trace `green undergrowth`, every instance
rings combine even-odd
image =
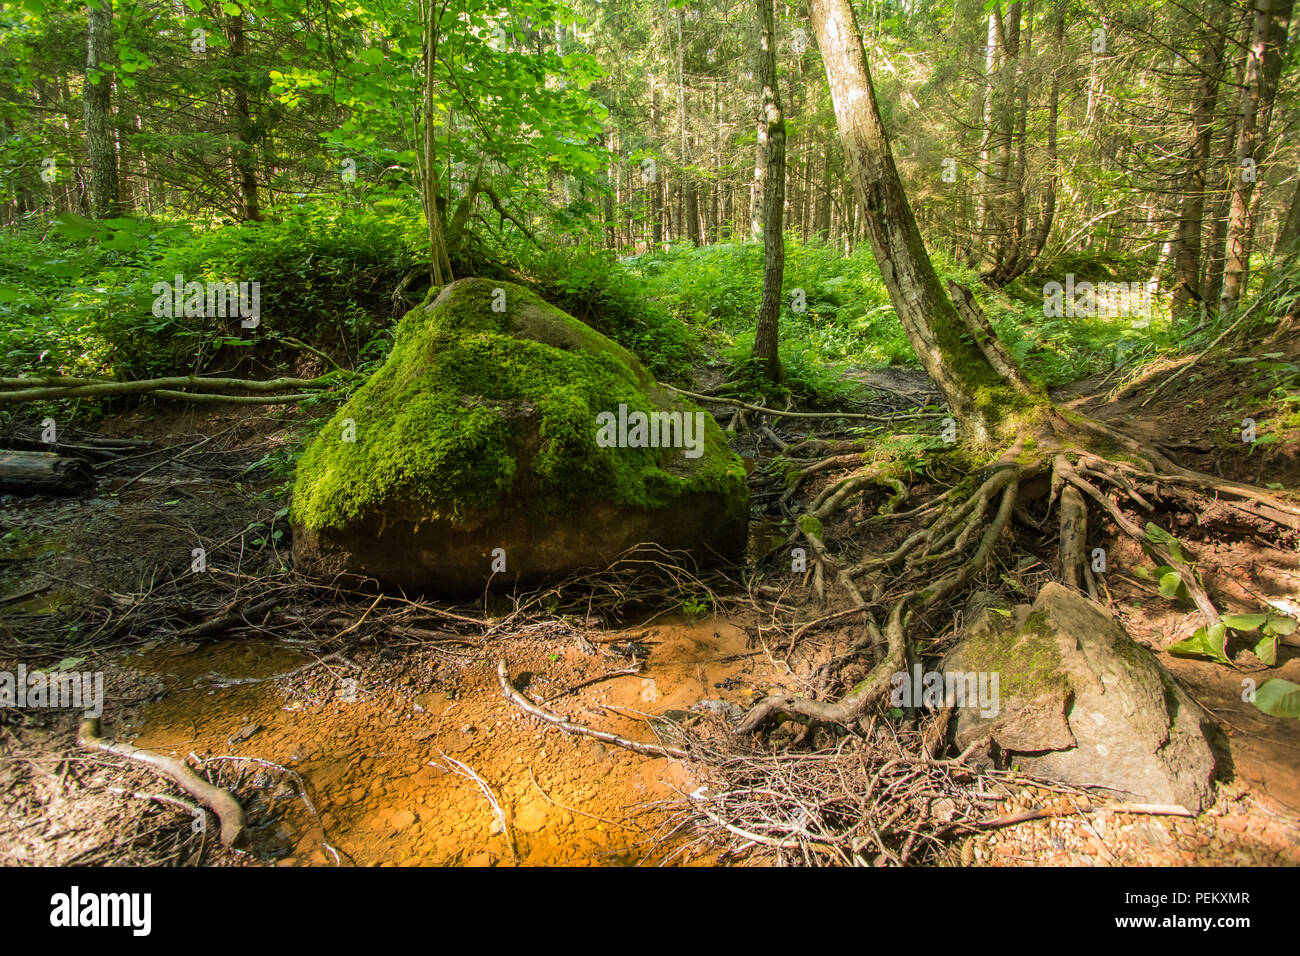
[[[383,329],[392,322],[392,290],[420,258],[421,220],[408,204],[388,200],[362,212],[309,203],[279,210],[277,221],[220,224],[121,218],[96,223],[68,213],[53,222],[0,231],[0,365],[7,374],[101,374],[126,379],[228,370],[256,361],[275,367],[296,350],[279,341],[284,336],[300,339],[338,356],[343,364],[358,364],[382,348]],[[256,328],[243,328],[239,318],[168,315],[156,308],[158,283],[171,285],[179,274],[185,282],[258,283],[260,314]]]
[[[1081,255],[1052,264],[1043,275],[1019,279],[1004,289],[993,290],[981,283],[974,270],[957,264],[942,251],[932,256],[941,281],[954,280],[973,290],[1002,340],[1032,380],[1050,387],[1139,362],[1208,338],[1207,329],[1191,340],[1189,325],[1172,326],[1163,296],[1153,297],[1150,316],[1077,315],[1056,317],[1044,315],[1044,285],[1073,273],[1079,281],[1140,281],[1150,274],[1149,264]],[[799,357],[788,365],[818,366],[833,376],[837,367],[920,366],[895,313],[878,267],[867,244],[847,254],[816,239],[806,242],[787,234],[781,317],[781,354]],[[717,339],[726,358],[734,360],[747,356],[762,290],[763,250],[759,242],[731,242],[696,249],[685,243],[629,259],[629,265],[645,279],[648,293],[691,326]],[[816,375],[797,376],[790,389],[830,401],[840,397],[819,385]]]

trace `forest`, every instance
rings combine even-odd
[[[1300,16],[1290,0],[14,0],[0,9],[0,864],[22,867],[529,866],[1250,867],[1300,864]]]

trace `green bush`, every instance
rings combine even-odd
[[[634,353],[657,378],[680,382],[689,378],[689,368],[701,353],[697,336],[652,294],[644,281],[609,251],[568,247],[545,252],[535,250],[515,250],[515,264],[525,282],[543,299],[569,313]]]
[[[4,320],[0,356],[7,372],[115,374],[127,378],[228,369],[254,357],[272,366],[280,358],[277,337],[292,336],[340,356],[345,363],[361,360],[393,319],[392,291],[413,266],[427,258],[420,244],[426,241],[419,209],[408,202],[386,201],[364,211],[337,210],[321,203],[290,207],[275,221],[215,226],[121,219],[98,223],[64,214],[49,234],[0,231],[0,316]],[[254,330],[241,329],[238,319],[155,316],[155,283],[171,284],[178,273],[187,281],[259,282],[261,324]]]

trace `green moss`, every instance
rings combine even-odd
[[[662,507],[686,492],[714,491],[743,500],[745,472],[713,418],[706,414],[703,455],[687,468],[682,449],[602,448],[596,444],[596,414],[626,405],[630,411],[654,412],[653,395],[665,404],[649,375],[629,352],[519,286],[478,280],[454,284],[436,305],[427,302],[401,320],[389,360],[336,414],[309,446],[299,462],[292,512],[293,521],[317,530],[340,527],[393,499],[420,503],[430,516],[465,526],[521,501],[538,517],[596,499],[647,508]],[[346,420],[355,421],[355,442],[342,441]],[[505,311],[492,310],[499,289],[504,291]]]
[[[819,538],[823,537],[823,528],[822,523],[816,516],[809,514],[802,514],[797,518],[797,522],[800,529],[807,535]]]
[[[990,432],[997,432],[997,427],[1014,415],[1046,404],[1046,398],[1040,394],[1026,394],[1013,387],[994,370],[976,344],[966,339],[964,330],[954,311],[946,320],[932,322],[932,329],[938,348],[958,379],[967,390],[971,412],[987,423]]]
[[[1068,681],[1062,670],[1060,651],[1045,611],[1037,611],[1030,614],[1019,631],[1008,618],[988,613],[989,625],[972,637],[962,656],[965,665],[977,670],[998,670],[1001,692],[1011,697],[1027,701],[1052,691],[1068,693],[1070,689]]]

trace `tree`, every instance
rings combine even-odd
[[[1174,248],[1175,285],[1172,310],[1175,320],[1183,315],[1193,300],[1200,301],[1203,295],[1200,283],[1201,265],[1201,238],[1204,226],[1205,182],[1206,165],[1209,159],[1213,132],[1213,121],[1219,88],[1223,77],[1223,55],[1226,42],[1225,34],[1215,31],[1207,41],[1198,64],[1202,77],[1192,113],[1192,131]]]
[[[837,580],[863,614],[864,636],[858,647],[884,647],[884,656],[837,702],[774,694],[757,703],[736,728],[745,734],[783,712],[816,723],[853,723],[890,688],[893,675],[908,670],[909,632],[921,615],[958,595],[990,561],[1004,533],[1013,527],[1017,510],[1056,506],[1060,523],[1059,568],[1067,584],[1097,593],[1085,555],[1088,499],[1094,501],[1106,517],[1176,573],[1211,627],[1219,625],[1219,614],[1183,553],[1145,530],[1122,510],[1161,482],[1179,484],[1179,504],[1209,508],[1210,503],[1195,496],[1216,497],[1243,519],[1264,516],[1276,527],[1300,531],[1300,509],[1255,488],[1181,468],[1159,450],[1105,424],[1059,411],[1027,383],[1001,347],[968,290],[950,282],[951,300],[944,294],[924,247],[894,163],[850,0],[810,0],[813,24],[824,61],[850,174],[864,211],[869,238],[895,310],[929,375],[964,424],[970,452],[982,459],[975,489],[920,508],[933,516],[887,555],[866,555],[857,565],[832,561],[818,529],[856,490],[876,483],[893,491],[891,506],[905,498],[909,489],[884,467],[869,468],[824,491],[798,528],[819,565],[835,564]],[[868,577],[877,593],[895,594],[881,624],[874,618],[857,582]],[[1101,447],[1120,447],[1125,458],[1108,457]],[[898,572],[886,585],[877,575]]]
[[[417,159],[419,189],[430,239],[430,274],[433,285],[439,287],[453,280],[453,276],[444,232],[439,198],[437,160],[437,55],[442,16],[451,1],[422,0],[424,32],[423,51],[423,97],[421,115],[422,140]]]
[[[758,139],[764,158],[762,233],[764,245],[764,272],[762,298],[758,314],[752,358],[760,362],[768,379],[775,382],[782,378],[782,369],[779,354],[779,323],[784,267],[783,213],[785,197],[785,148],[786,134],[777,77],[774,0],[756,0],[759,26],[759,36],[757,61],[760,96]]]
[[[981,445],[995,439],[1001,419],[1035,401],[1034,392],[1009,362],[997,353],[996,341],[973,315],[958,313],[934,270],[901,181],[883,124],[854,15],[848,0],[812,0],[811,9],[814,28],[825,65],[843,150],[857,198],[865,213],[868,238],[899,319],[921,363],[942,394],[963,432]]]
[[[249,52],[243,18],[244,14],[242,9],[237,13],[228,15],[227,26],[231,55],[239,72],[233,81],[237,145],[233,149],[238,193],[241,199],[243,217],[252,221],[261,220],[261,213],[258,195],[257,166],[254,141],[256,134],[250,107],[248,75],[245,63]]]
[[[112,0],[88,0],[87,7],[88,12],[86,78],[84,97],[85,136],[90,178],[93,215],[97,218],[112,218],[119,214],[117,157],[111,122],[112,78],[107,67],[112,61],[113,39]]]
[[[1294,0],[1258,0],[1251,35],[1245,76],[1238,107],[1237,148],[1227,232],[1223,284],[1220,296],[1220,314],[1226,318],[1234,312],[1246,286],[1255,226],[1252,204],[1258,170],[1264,158]]]

